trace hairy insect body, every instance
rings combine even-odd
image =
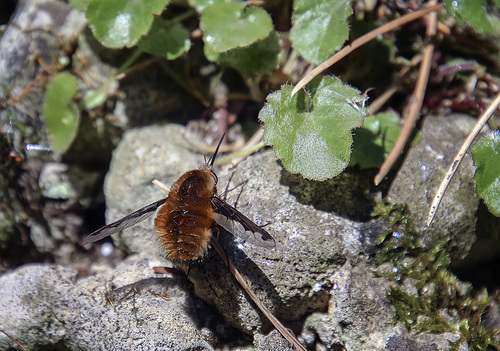
[[[270,234],[223,200],[217,197],[217,178],[212,168],[216,156],[224,136],[220,140],[213,155],[202,168],[186,172],[173,184],[168,197],[154,202],[128,215],[93,232],[83,240],[84,244],[95,242],[132,226],[150,217],[154,212],[158,210],[155,220],[155,230],[159,240],[169,259],[178,260],[193,260],[201,258],[207,251],[213,232],[217,230],[216,222],[227,230],[256,245],[268,248],[275,248],[275,241]]]
[[[204,168],[187,172],[175,182],[165,202],[159,209],[155,221],[155,229],[159,241],[166,252],[168,258],[176,260],[192,260],[200,258],[206,253],[213,231],[216,226],[211,201],[212,196],[216,194],[216,176],[211,170]]]

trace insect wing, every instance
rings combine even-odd
[[[121,231],[138,223],[146,219],[152,215],[159,207],[165,203],[166,199],[165,198],[144,207],[120,219],[97,230],[90,234],[83,240],[83,244],[88,244],[102,239],[106,237]]]
[[[272,236],[267,232],[226,202],[213,195],[211,199],[212,207],[214,211],[214,218],[217,223],[218,224],[231,233],[240,237],[256,245],[268,248],[272,248],[275,247],[275,242]]]

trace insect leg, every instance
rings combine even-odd
[[[248,182],[248,180],[246,180],[237,185],[230,189],[229,188],[231,182],[234,175],[235,175],[236,171],[234,171],[229,178],[226,187],[224,191],[221,195],[223,196],[221,197],[223,201],[227,201],[227,194],[232,191],[239,187],[241,187],[245,186]],[[238,195],[233,207],[236,207],[238,201],[242,193],[242,190]]]

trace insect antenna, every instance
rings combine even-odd
[[[225,133],[224,133],[221,138],[218,144],[214,153],[209,159],[207,162],[207,166],[208,164],[210,168],[212,168],[216,157],[222,142],[225,136]]]

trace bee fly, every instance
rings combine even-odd
[[[148,218],[159,208],[155,221],[155,230],[159,241],[166,253],[168,258],[175,260],[193,260],[201,258],[206,252],[213,233],[218,231],[217,224],[233,234],[237,235],[254,244],[262,247],[271,248],[275,246],[275,242],[272,236],[222,199],[217,196],[217,177],[213,170],[213,165],[224,136],[223,135],[214,153],[200,169],[189,171],[183,174],[172,186],[167,198],[155,202],[93,232],[83,240],[83,244],[95,242],[136,224]]]

